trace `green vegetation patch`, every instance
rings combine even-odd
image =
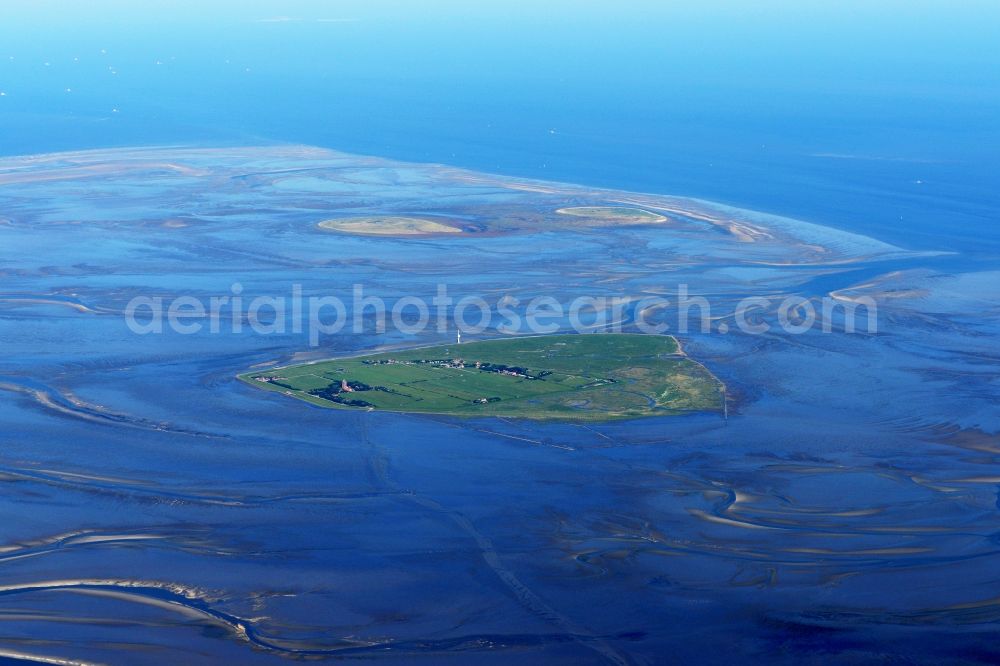
[[[324,407],[352,410],[376,410],[468,416],[493,416],[600,421],[722,409],[722,385],[707,369],[681,354],[676,340],[668,335],[594,334],[510,338],[421,348],[336,359],[239,375],[240,380],[265,390],[274,391]]]

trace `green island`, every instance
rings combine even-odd
[[[552,419],[603,421],[704,411],[722,411],[723,385],[706,368],[683,355],[675,338],[663,335],[615,334],[587,334],[520,337],[435,346],[341,358],[241,374],[239,379],[253,386],[328,408],[469,416],[501,416],[543,420]]]

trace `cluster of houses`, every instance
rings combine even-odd
[[[373,365],[430,365],[434,367],[456,369],[474,368],[483,371],[527,379],[538,379],[548,373],[541,373],[537,376],[531,375],[527,368],[482,362],[467,363],[462,358],[439,359],[400,360],[389,358],[390,359],[368,360],[363,361],[364,364]]]

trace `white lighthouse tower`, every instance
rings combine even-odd
[[[456,344],[461,344],[461,331],[459,328],[456,332]]]

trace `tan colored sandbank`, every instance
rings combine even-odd
[[[407,236],[461,233],[461,229],[428,219],[397,216],[386,216],[384,217],[365,217],[334,219],[324,221],[319,223],[319,228],[330,231],[366,235]]]
[[[556,212],[560,214],[586,218],[593,220],[623,224],[658,224],[668,221],[665,216],[638,208],[609,206],[610,207],[574,207],[560,208]]]

